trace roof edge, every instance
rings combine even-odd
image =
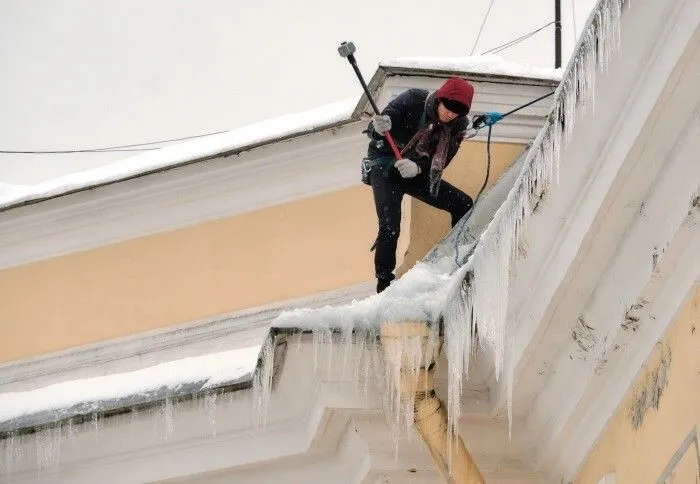
[[[454,76],[464,77],[470,81],[481,82],[495,82],[509,84],[556,87],[560,81],[559,79],[552,79],[536,77],[520,76],[498,73],[475,72],[453,68],[447,69],[440,69],[428,67],[411,67],[387,64],[379,66],[385,71],[387,76],[422,76],[444,78],[448,78]]]
[[[214,159],[238,155],[273,144],[303,137],[341,127],[355,122],[354,111],[352,115],[343,120],[317,126],[311,129],[302,130],[266,140],[241,146],[236,148],[207,155],[194,157],[190,159],[145,170],[123,177],[119,177],[101,182],[91,183],[62,191],[49,194],[41,194],[37,196],[27,195],[18,197],[5,203],[0,200],[0,214],[14,209],[47,201],[72,194],[107,186],[159,173]]]

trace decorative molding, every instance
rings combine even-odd
[[[264,427],[255,427],[250,413],[255,393],[246,391],[219,397],[206,408],[207,402],[187,401],[173,405],[167,410],[118,415],[105,419],[94,425],[89,422],[71,427],[70,444],[60,447],[59,465],[42,474],[45,483],[82,483],[153,482],[177,478],[201,479],[211,482],[268,482],[271,476],[296,476],[299,481],[322,482],[330,473],[336,482],[359,483],[384,472],[400,471],[404,477],[409,469],[417,469],[433,480],[436,475],[430,457],[419,440],[411,436],[404,436],[397,442],[392,439],[383,414],[381,394],[372,386],[365,388],[352,379],[341,362],[347,357],[341,352],[335,354],[333,363],[326,365],[325,352],[311,336],[290,347],[284,369],[285,374],[271,395],[267,420]],[[508,429],[505,423],[479,417],[460,420],[461,433],[480,436],[471,440],[470,451],[483,465],[485,477],[496,482],[516,478],[526,482],[540,482],[539,475],[526,468],[515,454],[517,450],[507,445]],[[0,468],[0,475],[18,484],[34,482],[39,470],[33,452],[37,445],[50,444],[50,436],[36,434],[14,438],[12,445],[18,455],[24,456],[9,470]],[[170,430],[160,424],[168,418]],[[97,433],[100,445],[94,445]]]
[[[494,82],[490,77],[474,81],[476,93],[471,110],[472,114],[490,111],[508,112],[554,90],[558,83],[554,81],[543,81],[531,84],[518,84],[499,82]],[[492,142],[528,143],[536,137],[551,109],[552,98],[548,97],[503,119],[492,129]],[[407,89],[416,87],[434,91],[444,82],[442,78],[415,76],[406,76],[396,75],[387,78],[378,97],[378,105],[383,106],[396,96]],[[483,128],[473,140],[486,141],[487,130]]]
[[[180,325],[74,348],[51,354],[0,364],[0,392],[25,390],[73,379],[95,376],[107,373],[130,371],[162,362],[215,351],[259,344],[268,336],[270,322],[282,311],[300,307],[312,307],[348,303],[355,299],[374,294],[374,283],[362,284],[268,305],[195,321]]]
[[[698,441],[698,436],[697,427],[693,427],[672,457],[658,479],[656,484],[672,484],[676,480],[673,475],[676,468],[680,462],[688,452],[692,452],[696,465],[696,471],[695,475],[696,479],[700,477],[697,472],[700,472],[700,445]]]
[[[528,257],[518,269],[509,316],[516,321],[514,395],[515,434],[538,435],[537,441],[522,441],[521,446],[535,466],[553,479],[570,480],[593,445],[639,368],[695,283],[700,269],[696,254],[700,251],[697,214],[687,211],[700,175],[694,154],[700,149],[697,124],[694,115],[698,100],[697,26],[700,10],[698,3],[684,1],[673,4],[651,3],[624,11],[622,45],[606,74],[597,74],[596,113],[578,118],[573,139],[562,153],[559,186],[545,197],[530,224]],[[656,318],[633,336],[620,329],[626,311],[641,298],[649,299],[648,313]],[[573,337],[579,325],[596,336],[589,342]],[[656,254],[663,272],[653,271],[653,245],[663,254]],[[617,345],[621,348],[618,355],[606,353]],[[501,386],[499,401],[505,402],[506,393]]]

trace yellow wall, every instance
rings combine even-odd
[[[451,223],[449,214],[435,209],[416,199],[411,199],[410,240],[403,263],[398,270],[398,274],[403,274],[425,255],[441,238],[449,232]],[[487,155],[485,142],[473,141],[463,142],[454,160],[445,171],[444,179],[467,193],[474,199],[483,185],[486,174]],[[506,170],[518,157],[523,149],[523,145],[506,143],[492,143],[491,150],[491,164],[485,192]]]
[[[597,484],[604,475],[615,472],[616,483],[629,484],[657,483],[676,453],[679,461],[666,482],[680,484],[695,484],[700,482],[700,465],[696,437],[685,452],[678,452],[685,440],[700,428],[700,286],[696,286],[682,310],[655,349],[640,372],[637,380],[628,391],[623,401],[611,419],[597,444],[587,458],[576,480],[577,484]]]
[[[364,282],[374,275],[369,249],[376,235],[376,219],[370,190],[363,185],[326,195],[305,199],[241,215],[0,271],[0,361],[6,361],[189,321],[205,317]]]
[[[115,244],[0,271],[0,363],[186,322],[233,311],[361,283],[374,279],[373,254],[368,251],[376,236],[377,223],[370,187],[360,185],[338,192],[296,201],[245,214]],[[421,257],[449,230],[448,217],[437,210],[424,206],[406,211],[406,218],[414,218],[399,244],[399,262],[409,243],[412,258]],[[466,142],[446,172],[446,179],[474,194],[483,180],[485,168],[485,144]],[[491,180],[496,179],[521,151],[521,145],[494,145]]]

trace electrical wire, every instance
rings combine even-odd
[[[474,52],[481,35],[486,22],[494,2],[494,0],[491,0],[487,11],[483,20],[476,39],[469,56],[473,55]]]
[[[163,147],[147,147],[147,146],[165,143],[205,137],[223,133],[227,131],[220,131],[176,138],[165,139],[156,141],[140,143],[102,147],[78,149],[72,150],[0,150],[0,154],[59,154],[82,153],[117,152],[146,151],[156,150]]]
[[[543,30],[549,26],[557,23],[556,21],[552,21],[542,26],[537,29],[530,32],[510,41],[499,45],[495,47],[481,53],[481,55],[492,53],[497,53],[521,42]]]
[[[99,153],[122,152],[139,152],[155,150],[160,148],[132,148],[130,149],[88,149],[66,150],[0,150],[0,154],[62,154],[85,153]]]

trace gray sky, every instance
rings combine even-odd
[[[302,110],[360,94],[360,87],[347,62],[339,57],[335,48],[343,40],[353,40],[358,48],[357,57],[365,78],[371,77],[381,59],[422,56],[464,56],[470,53],[491,0],[442,0],[430,2],[413,0],[296,1],[268,0],[124,0],[117,2],[86,0],[54,0],[50,2],[0,0],[0,57],[3,71],[0,79],[0,150],[74,149],[137,143],[231,129],[275,116]],[[527,33],[554,19],[554,0],[495,0],[475,51],[475,55]],[[135,153],[56,155],[0,155],[0,182],[33,183],[66,173],[97,166]],[[506,59],[538,66],[553,66],[553,26],[499,54]],[[573,8],[577,30],[581,30],[596,0],[562,0],[563,46],[565,63],[575,43]]]

